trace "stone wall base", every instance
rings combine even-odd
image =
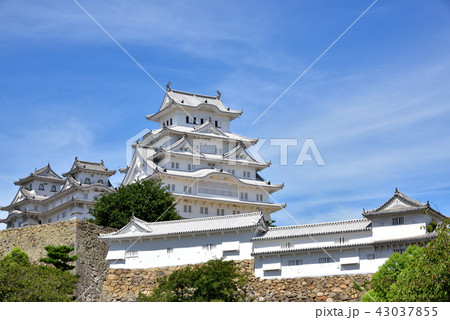
[[[243,289],[246,293],[246,301],[251,302],[276,301],[324,301],[328,302],[341,301],[359,301],[363,293],[355,291],[352,284],[354,280],[359,284],[363,284],[365,280],[370,282],[372,274],[364,275],[336,276],[316,277],[285,279],[264,280],[253,276],[253,260],[238,261],[238,268],[240,273],[250,273],[250,280]],[[103,289],[101,297],[101,301],[135,301],[139,293],[150,294],[157,285],[157,278],[164,275],[168,275],[174,271],[186,266],[175,266],[171,267],[140,269],[109,269]]]

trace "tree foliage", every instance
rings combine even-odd
[[[65,271],[52,267],[34,265],[30,263],[28,255],[19,248],[14,248],[11,252],[3,257],[0,261],[0,301],[5,302],[52,302],[50,301],[61,302],[72,301],[74,298],[74,294],[78,280],[77,276]]]
[[[98,198],[93,209],[90,210],[94,218],[92,222],[99,225],[117,228],[121,228],[129,222],[133,214],[138,218],[150,222],[154,221],[161,216],[160,221],[181,219],[175,210],[174,199],[169,191],[167,187],[163,186],[161,181],[145,180],[128,185],[119,187],[116,192],[102,195]]]
[[[59,247],[51,246],[46,246],[45,249],[47,252],[47,257],[38,259],[40,261],[52,265],[58,269],[65,271],[71,270],[75,268],[75,266],[69,265],[68,262],[76,261],[78,257],[75,255],[69,257],[69,253],[75,249],[73,247],[65,246],[57,246]]]
[[[363,296],[361,301],[373,301],[372,297],[377,301],[421,302],[442,301],[450,301],[450,256],[449,221],[447,220],[436,228],[437,235],[436,239],[428,243],[425,247],[411,246],[402,254],[394,253],[385,263],[373,277],[370,291]]]
[[[232,261],[211,260],[202,265],[188,266],[175,271],[168,276],[164,276],[158,279],[158,287],[148,296],[140,293],[137,301],[146,301],[175,302],[188,301],[192,302],[215,301],[223,301],[227,302],[238,301],[243,301],[244,297],[241,287],[248,281],[248,275],[243,275],[238,273],[236,263]]]

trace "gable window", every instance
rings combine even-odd
[[[88,178],[85,179],[85,184],[90,184],[90,179]]]
[[[392,224],[395,225],[403,225],[404,223],[404,217],[395,217],[393,218],[392,219]]]
[[[56,192],[57,190],[56,191],[56,186],[53,185],[51,188],[51,192]]]
[[[295,260],[288,260],[288,266],[296,266],[301,265],[303,264],[301,259],[297,259]]]
[[[44,185],[42,184],[39,185],[39,190],[44,190]]]

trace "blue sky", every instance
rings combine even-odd
[[[396,187],[411,197],[426,202],[447,215],[450,211],[450,105],[450,1],[438,0],[379,0],[363,18],[294,86],[253,127],[251,124],[374,0],[236,1],[80,1],[83,7],[163,86],[170,80],[174,89],[213,95],[220,88],[223,102],[231,108],[244,109],[244,115],[232,123],[232,130],[243,135],[262,139],[281,138],[298,139],[299,146],[289,148],[287,167],[280,164],[279,147],[265,143],[260,150],[264,160],[272,160],[272,166],[261,173],[272,182],[285,182],[285,189],[274,194],[274,201],[287,203],[287,211],[300,223],[359,218],[363,209],[378,207],[392,195]],[[67,172],[75,156],[88,161],[104,161],[110,169],[126,166],[125,151],[126,140],[145,128],[156,128],[143,117],[157,110],[164,93],[72,0],[60,1],[0,1],[0,191],[0,205],[9,204],[18,189],[12,182],[49,162],[57,173]],[[306,138],[313,138],[327,165],[319,166],[310,161],[301,166],[293,165]],[[294,223],[284,211],[272,215],[279,226]],[[111,181],[118,184],[123,176],[118,173]]]

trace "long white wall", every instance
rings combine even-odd
[[[227,260],[238,260],[251,259],[252,245],[250,241],[252,234],[251,230],[238,231],[209,234],[186,235],[179,237],[156,238],[154,239],[144,238],[133,244],[134,240],[130,241],[114,242],[110,247],[108,258],[110,262],[110,267],[115,268],[146,268],[170,266],[201,263],[209,260],[223,257]],[[125,254],[125,259],[116,259],[124,254]]]

